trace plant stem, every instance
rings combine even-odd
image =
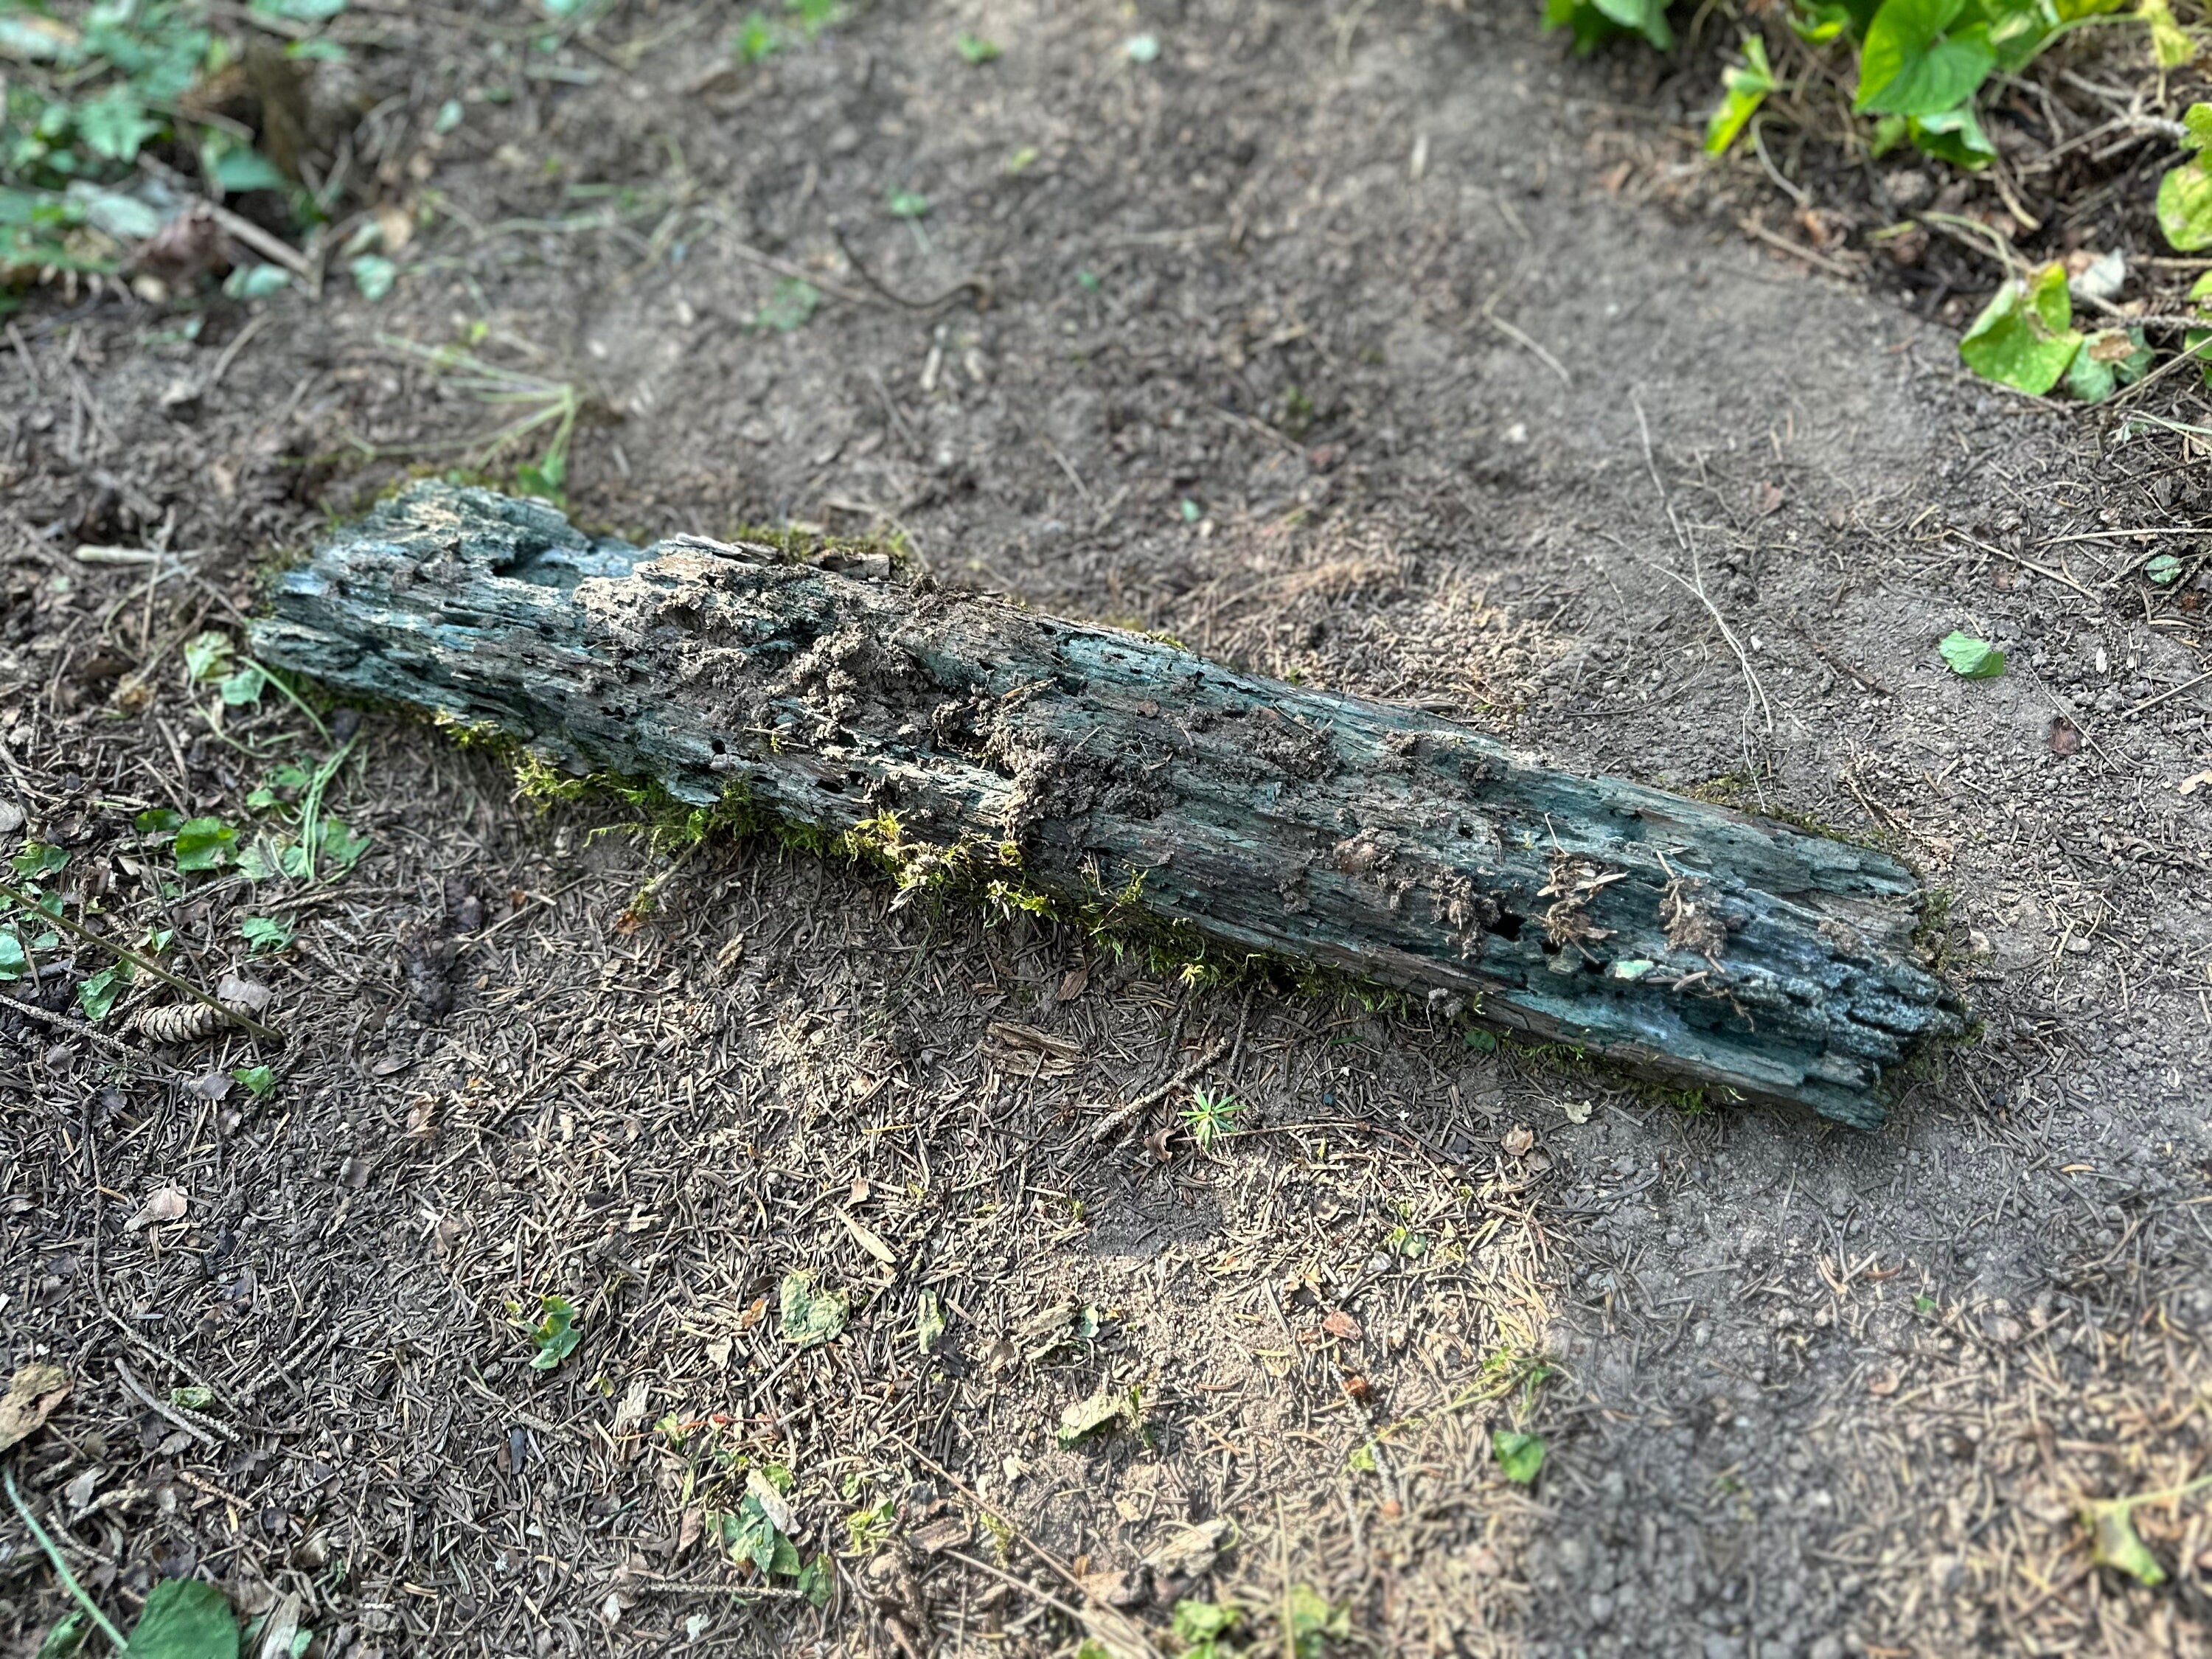
[[[100,1610],[77,1581],[56,1543],[41,1526],[21,1496],[11,1469],[3,1474],[7,1495],[34,1540],[46,1555],[65,1589],[91,1617],[119,1654],[125,1650],[128,1640],[118,1626]]]
[[[40,908],[33,896],[6,883],[0,883],[0,897],[5,897],[100,949],[113,952],[167,985],[260,1036],[282,1045],[286,1040],[282,1033],[255,1018],[226,1005],[210,994],[171,972],[145,955],[57,914]]]

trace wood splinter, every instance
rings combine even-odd
[[[1449,718],[1240,673],[1166,643],[871,571],[865,562],[795,563],[769,547],[677,536],[645,549],[581,533],[544,505],[435,483],[416,485],[331,538],[283,580],[252,634],[257,656],[342,688],[499,727],[570,770],[653,778],[690,804],[741,798],[789,822],[866,835],[914,882],[939,872],[994,877],[1079,900],[1113,899],[1231,948],[1328,966],[1416,992],[1492,1025],[1570,1044],[1668,1082],[1804,1106],[1858,1127],[1882,1121],[1884,1074],[1923,1039],[1958,1031],[1961,1018],[1913,941],[1923,894],[1912,874],[1891,856],[1626,781],[1554,771]]]

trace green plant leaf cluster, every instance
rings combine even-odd
[[[531,1363],[534,1370],[553,1370],[576,1349],[581,1339],[573,1304],[563,1295],[550,1294],[541,1297],[541,1319],[531,1333],[531,1340],[535,1352]]]
[[[1960,357],[1980,377],[2036,396],[2052,392],[2063,380],[2071,395],[2087,403],[2103,401],[2120,387],[2141,380],[2155,357],[2141,329],[2107,328],[2086,333],[2075,328],[2065,270],[2055,262],[2003,284],[1960,340]]]
[[[265,190],[283,191],[304,223],[320,216],[317,204],[229,123],[212,124],[194,114],[190,94],[234,60],[241,17],[221,13],[199,0],[102,0],[64,15],[40,0],[0,0],[0,283],[17,282],[44,270],[112,270],[121,267],[127,246],[156,234],[174,205],[152,188],[138,165],[142,155],[155,150],[188,173],[196,166],[210,195]],[[262,0],[252,10],[266,14],[282,3],[286,21],[313,27],[343,9],[344,0]],[[337,56],[334,43],[310,31],[287,48],[293,57]]]

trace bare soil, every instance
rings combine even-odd
[[[1198,0],[1124,14],[1020,3],[867,9],[759,66],[726,69],[727,12],[639,4],[536,56],[501,14],[364,9],[360,165],[416,224],[396,290],[210,306],[198,336],[119,289],[43,295],[9,323],[0,394],[0,791],[118,939],[170,928],[178,972],[256,979],[289,1042],[158,1046],[131,1030],[143,985],[96,1030],[66,1012],[96,951],[43,959],[39,1008],[0,1006],[0,1365],[60,1364],[74,1392],[9,1465],[88,1589],[125,1619],[156,1577],[198,1572],[324,1653],[965,1652],[1166,1651],[1179,1598],[1238,1603],[1241,1644],[1345,1651],[1791,1657],[2205,1650],[2212,1548],[2202,1492],[2212,1384],[2212,1149],[2202,461],[2189,433],[2073,421],[1963,380],[1950,333],[1607,171],[1652,125],[1534,28],[1534,8]],[[538,806],[501,757],[397,713],[362,710],[330,803],[373,844],[343,880],[177,877],[131,821],[160,806],[254,823],[246,797],[276,762],[331,752],[289,703],[218,711],[181,647],[252,609],[263,574],[416,465],[471,458],[507,413],[392,343],[447,345],[590,392],[567,484],[578,520],[634,537],[785,522],[899,536],[939,578],[1171,635],[1246,667],[1455,711],[1552,759],[1785,814],[1894,848],[1948,898],[1936,940],[1981,1030],[1921,1068],[1882,1132],[1648,1093],[1557,1051],[1481,1050],[1420,1015],[1184,983],[1026,918],[909,903],[853,866],[763,841],[708,843],[672,868],[606,798]],[[709,1527],[770,1464],[790,1471],[793,1535],[835,1566],[823,1608],[731,1561]],[[66,1599],[13,1514],[0,1521],[0,1632],[29,1653]],[[2080,1505],[2127,1496],[2163,1585],[2094,1565]],[[780,1334],[779,1286],[795,1270],[851,1298],[842,1337],[800,1350]],[[583,1340],[557,1370],[533,1370],[528,1330],[548,1292],[574,1302]],[[1062,1447],[1064,1407],[1139,1389],[1139,1420]],[[2003,678],[1957,679],[1933,649],[1955,627],[2008,649]],[[1204,1148],[1177,1115],[1195,1085],[1246,1104]],[[824,296],[803,327],[753,325],[793,271]],[[1493,1430],[1545,1437],[1533,1486],[1501,1473]],[[246,916],[289,921],[291,946],[249,957]],[[1150,1099],[1127,1139],[1093,1141],[1108,1114]],[[975,69],[953,47],[962,28],[1006,48]],[[178,556],[88,563],[80,544]],[[921,1352],[925,1291],[948,1328]]]

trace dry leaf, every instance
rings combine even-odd
[[[1526,1126],[1516,1126],[1502,1137],[1501,1145],[1504,1151],[1510,1156],[1518,1157],[1525,1155],[1534,1144],[1535,1138],[1533,1131]]]
[[[1145,1137],[1144,1143],[1157,1161],[1162,1164],[1170,1161],[1171,1155],[1168,1149],[1168,1143],[1174,1132],[1174,1125],[1169,1124]]]
[[[1561,1109],[1564,1115],[1570,1122],[1577,1125],[1587,1123],[1594,1114],[1594,1102],[1588,1100],[1563,1103]]]
[[[71,1385],[67,1373],[60,1368],[43,1362],[31,1362],[18,1368],[10,1378],[5,1395],[0,1397],[0,1451],[13,1446],[42,1426],[69,1394]]]
[[[1869,1393],[1884,1397],[1894,1395],[1900,1386],[1900,1380],[1894,1369],[1885,1369],[1870,1378],[1868,1383]]]
[[[766,1296],[757,1298],[740,1314],[737,1321],[737,1328],[741,1332],[750,1329],[764,1316],[768,1304]]]
[[[885,1265],[896,1265],[897,1258],[894,1251],[877,1233],[857,1220],[840,1206],[836,1212],[854,1241],[871,1255]]]
[[[1328,1335],[1349,1341],[1357,1341],[1362,1337],[1362,1328],[1355,1317],[1342,1310],[1331,1311],[1322,1321],[1322,1328]]]
[[[136,1232],[148,1226],[182,1219],[189,1208],[189,1198],[182,1188],[170,1186],[158,1188],[149,1194],[140,1211],[125,1224],[125,1231]]]
[[[271,999],[271,992],[265,985],[227,973],[219,981],[216,992],[216,1000],[228,1006],[249,1013],[258,1015],[266,1009]]]
[[[1074,1000],[1082,994],[1089,982],[1089,964],[1082,964],[1070,970],[1063,976],[1055,995],[1056,1000],[1064,1003]]]

